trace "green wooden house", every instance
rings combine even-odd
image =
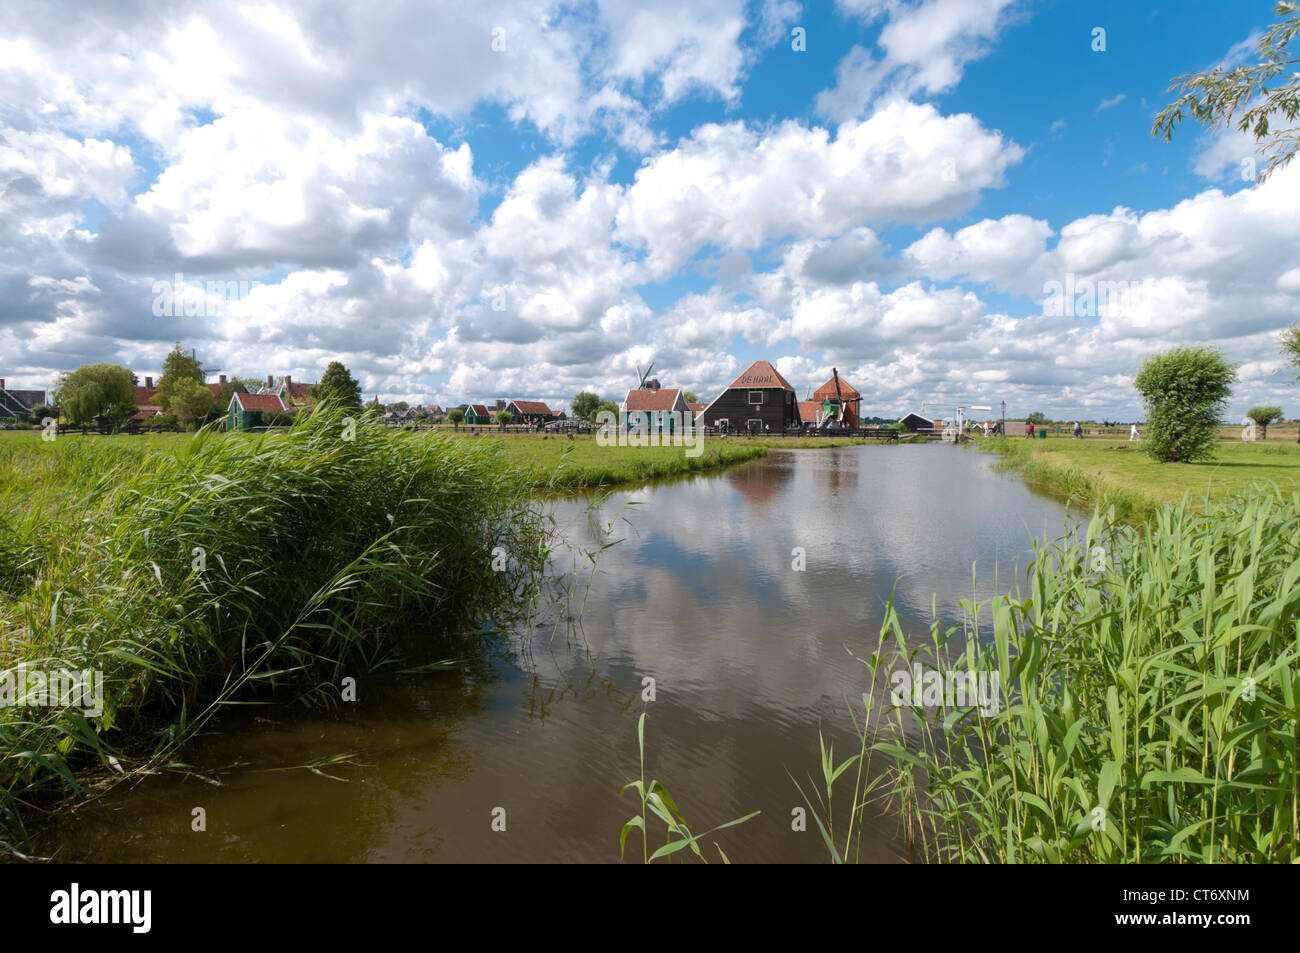
[[[486,405],[480,404],[470,404],[465,411],[465,416],[464,423],[471,426],[478,425],[492,425],[492,416]]]
[[[228,410],[226,427],[227,431],[246,431],[263,425],[262,416],[264,412],[288,409],[278,395],[233,393]]]

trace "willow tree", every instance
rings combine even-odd
[[[134,376],[130,370],[124,367],[107,363],[81,365],[75,371],[63,373],[56,384],[54,398],[62,416],[75,425],[89,424],[97,417],[106,418],[115,430],[136,412],[134,400]]]
[[[1182,94],[1155,117],[1151,135],[1170,141],[1177,125],[1189,116],[1211,129],[1233,128],[1256,139],[1257,151],[1268,160],[1256,179],[1260,182],[1292,161],[1300,146],[1300,54],[1288,48],[1300,35],[1300,0],[1282,0],[1273,9],[1281,21],[1270,26],[1257,46],[1258,63],[1231,67],[1217,66],[1211,71],[1177,76],[1168,89]]]
[[[1259,427],[1261,440],[1267,440],[1267,426],[1273,421],[1281,417],[1282,411],[1280,406],[1252,406],[1245,415]]]

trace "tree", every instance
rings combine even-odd
[[[61,414],[76,426],[90,424],[96,416],[107,417],[114,430],[135,413],[133,375],[127,368],[107,363],[96,363],[81,366],[76,370],[61,375],[55,389],[55,402],[60,408]]]
[[[1289,325],[1283,332],[1279,342],[1283,355],[1287,357],[1290,364],[1297,369],[1297,379],[1300,380],[1300,321],[1295,324]],[[1297,442],[1300,442],[1300,433],[1298,433]]]
[[[454,429],[458,431],[459,425],[465,418],[465,410],[453,409],[448,413],[448,419],[453,423]]]
[[[1044,413],[1036,411],[1029,414],[1025,419],[1027,423],[1032,423],[1036,426],[1046,425],[1050,422]]]
[[[37,405],[33,408],[29,417],[29,422],[33,424],[41,424],[45,418],[54,416],[54,408],[46,404],[42,403]]]
[[[1266,440],[1268,424],[1281,417],[1282,411],[1280,406],[1255,406],[1248,410],[1246,416],[1257,424],[1260,429],[1260,440]]]
[[[388,405],[388,410],[401,412],[409,409],[409,403],[405,401],[399,401],[392,404]]]
[[[617,415],[619,412],[619,405],[612,400],[604,400],[596,407],[596,413],[605,412],[609,412]]]
[[[1287,357],[1290,364],[1297,368],[1297,379],[1300,379],[1300,321],[1295,324],[1289,325],[1282,334],[1279,342],[1283,355]]]
[[[1143,450],[1159,462],[1189,462],[1212,458],[1218,423],[1231,391],[1230,386],[1236,375],[1235,366],[1228,364],[1217,350],[1210,348],[1177,348],[1170,351],[1154,354],[1145,360],[1133,383],[1147,406],[1147,432],[1143,444]]]
[[[173,412],[178,417],[193,416],[172,410],[171,401],[183,382],[196,382],[202,386],[204,382],[204,375],[200,362],[182,349],[180,342],[176,342],[174,347],[164,360],[162,376],[159,381],[154,401],[162,409]],[[186,393],[193,399],[193,389],[186,389]]]
[[[692,391],[686,391],[683,395],[683,399],[687,404],[699,402],[697,394]]]
[[[362,403],[361,385],[350,373],[348,369],[339,361],[331,361],[319,382],[311,388],[312,396],[317,400],[332,399],[344,407],[354,409],[360,408]]]
[[[1175,128],[1184,117],[1185,108],[1194,119],[1211,128],[1226,128],[1234,125],[1241,132],[1252,135],[1258,144],[1257,151],[1268,157],[1268,163],[1256,180],[1261,181],[1290,162],[1300,148],[1300,126],[1293,123],[1300,115],[1300,56],[1287,52],[1287,46],[1300,35],[1300,1],[1284,0],[1274,6],[1274,13],[1283,19],[1269,27],[1257,47],[1259,63],[1253,66],[1239,66],[1226,70],[1218,65],[1209,73],[1187,74],[1175,78],[1168,90],[1178,90],[1183,94],[1154,118],[1152,135],[1170,141]],[[1284,118],[1293,124],[1279,128],[1279,120]]]
[[[211,390],[205,384],[189,379],[182,379],[172,382],[169,398],[168,409],[171,415],[183,420],[191,420],[210,417],[216,408]]]
[[[250,381],[237,377],[232,377],[221,385],[221,392],[217,402],[219,411],[225,411],[228,407],[232,396],[236,393],[250,393]]]
[[[496,421],[503,429],[509,425],[513,420],[513,415],[507,410],[501,410],[496,415]]]
[[[598,395],[588,391],[584,391],[577,393],[570,404],[570,409],[574,417],[580,419],[591,419],[595,412],[600,402]]]

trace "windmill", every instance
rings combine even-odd
[[[823,426],[829,426],[832,421],[843,424],[843,401],[837,369],[833,367],[833,378],[835,386],[835,397],[824,398],[822,411],[823,415]]]
[[[205,380],[208,375],[217,373],[221,371],[221,368],[204,368],[197,358],[196,349],[192,348],[191,351],[191,356],[194,361],[199,364],[200,371],[203,375]]]
[[[656,378],[650,378],[649,376],[654,367],[654,363],[652,360],[643,374],[638,365],[636,365],[639,381],[638,389],[649,389],[656,390],[660,389],[660,381]]]

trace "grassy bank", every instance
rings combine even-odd
[[[362,426],[349,435],[339,415],[325,409],[285,434],[229,439],[219,433],[184,439],[161,453],[147,453],[147,444],[83,438],[32,445],[5,474],[0,555],[0,678],[23,666],[31,672],[102,671],[102,712],[49,700],[40,689],[0,709],[0,849],[21,849],[30,817],[59,798],[84,795],[89,785],[155,768],[221,706],[260,697],[340,705],[344,678],[362,679],[391,653],[396,635],[478,625],[487,617],[529,600],[551,541],[524,479],[495,442],[433,438]],[[493,571],[494,548],[509,554],[505,571]],[[64,519],[48,518],[62,500]]]
[[[573,438],[528,436],[461,438],[466,440],[499,444],[506,458],[519,469],[530,486],[541,489],[574,489],[612,486],[721,468],[761,457],[768,452],[766,446],[732,441],[704,439],[699,456],[689,457],[682,446],[638,447],[600,446],[592,435]]]
[[[535,489],[574,489],[620,485],[725,467],[764,456],[772,446],[784,446],[778,441],[705,438],[700,456],[688,457],[681,446],[645,447],[598,446],[593,436],[562,437],[530,435],[463,434],[424,431],[404,434],[415,446],[420,441],[450,440],[496,448],[504,462],[518,471],[527,487]],[[184,454],[196,438],[189,433],[134,436],[66,436],[51,442],[41,441],[37,431],[0,433],[0,499],[8,495],[11,509],[18,509],[26,499],[39,494],[42,508],[75,506],[106,468],[140,462],[157,453]],[[222,439],[249,442],[260,439],[258,435],[231,434]],[[815,446],[842,446],[849,441],[808,441]]]
[[[1257,483],[1276,486],[1287,494],[1300,490],[1300,446],[1281,442],[1255,443],[1224,441],[1216,448],[1216,459],[1205,463],[1158,464],[1127,441],[1102,438],[1082,440],[1064,439],[1034,440],[1008,438],[977,441],[979,449],[1004,454],[1002,465],[1019,470],[1029,482],[1040,485],[1072,500],[1114,509],[1121,520],[1148,522],[1154,518],[1161,504],[1180,502],[1186,494],[1197,505],[1224,501]]]
[[[837,860],[852,860],[860,846],[862,807],[867,800],[901,815],[917,859],[946,862],[1294,863],[1300,856],[1300,805],[1297,757],[1300,746],[1300,496],[1253,492],[1202,512],[1185,505],[1162,505],[1149,532],[1097,516],[1085,530],[1039,548],[1024,592],[967,609],[967,619],[952,628],[932,627],[928,645],[908,639],[890,606],[875,652],[862,660],[873,680],[854,713],[859,752],[840,765],[823,753],[823,782],[827,791],[853,783],[849,823],[832,827],[829,792],[814,805],[829,848]],[[952,673],[999,687],[997,702],[982,713],[956,697],[945,707],[926,695],[894,694],[899,673],[918,665],[951,683]],[[992,629],[987,639],[971,637],[980,614]]]

